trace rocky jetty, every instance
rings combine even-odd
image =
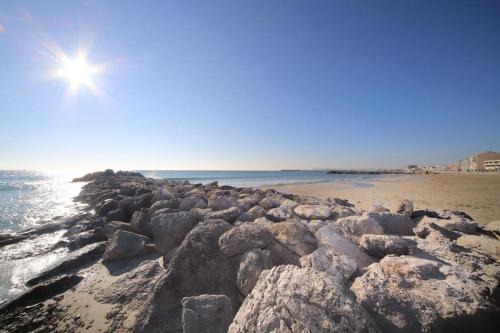
[[[363,212],[345,200],[334,198],[324,199],[286,194],[257,188],[241,188],[145,178],[138,173],[107,170],[90,174],[74,180],[86,183],[77,199],[89,205],[89,213],[39,231],[43,233],[64,228],[69,237],[58,245],[71,251],[65,260],[28,281],[26,292],[0,309],[0,330],[8,332],[22,331],[183,332],[461,332],[497,332],[500,325],[500,242],[495,230],[484,230],[465,213],[453,211],[414,211],[411,200],[403,200],[394,213],[381,208]],[[1,237],[2,246],[36,236],[37,230]]]

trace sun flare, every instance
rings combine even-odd
[[[79,53],[75,58],[71,58],[65,55],[59,59],[59,67],[55,71],[55,77],[65,80],[69,83],[70,91],[75,92],[82,87],[85,87],[95,92],[96,86],[94,80],[96,75],[102,72],[100,67],[89,62],[84,53]]]

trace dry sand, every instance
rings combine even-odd
[[[430,209],[434,210],[451,209],[463,211],[467,213],[480,223],[484,225],[492,221],[500,220],[500,174],[437,174],[435,175],[411,175],[389,176],[367,181],[369,187],[353,187],[350,182],[334,182],[314,184],[300,184],[272,186],[276,189],[283,192],[301,195],[311,195],[323,198],[330,197],[336,197],[346,199],[363,209],[369,210],[375,205],[380,204],[389,209],[394,210],[399,200],[405,198],[414,201],[415,209]]]

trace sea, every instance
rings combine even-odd
[[[31,228],[35,228],[49,222],[53,222],[79,213],[85,210],[85,204],[73,201],[85,183],[71,183],[72,179],[83,174],[18,170],[16,171],[0,171],[0,235],[18,233]],[[42,272],[55,266],[70,254],[66,247],[57,247],[58,243],[65,238],[66,230],[58,230],[52,233],[29,238],[20,242],[0,247],[0,308],[11,300],[26,292],[25,282]],[[330,175],[325,171],[181,171],[137,170],[147,177],[185,181],[204,184],[216,181],[221,185],[228,185],[240,187],[248,187],[269,186],[287,184],[337,182],[345,182],[348,186],[359,187],[372,186],[369,181],[382,175]]]
[[[84,208],[83,204],[73,201],[80,191],[83,183],[72,183],[71,179],[82,174],[18,170],[14,171],[0,171],[0,232],[13,232],[42,224],[64,216],[74,215]],[[380,177],[376,175],[357,175],[329,174],[325,171],[189,171],[151,170],[137,170],[147,177],[185,181],[204,184],[216,181],[221,185],[228,185],[240,187],[252,187],[288,184],[334,182],[349,182],[350,186],[358,187],[371,186],[367,181],[371,178]]]

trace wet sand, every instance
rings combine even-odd
[[[436,175],[408,175],[388,176],[366,182],[367,187],[354,187],[348,182],[334,182],[314,184],[300,184],[273,186],[276,190],[301,195],[311,195],[323,198],[330,197],[336,197],[346,199],[363,209],[368,210],[379,203],[392,211],[396,208],[398,201],[405,198],[414,201],[415,209],[430,209],[434,210],[451,209],[463,211],[467,213],[480,223],[484,225],[492,221],[500,220],[500,174],[470,174],[466,175],[454,174],[438,174]]]

